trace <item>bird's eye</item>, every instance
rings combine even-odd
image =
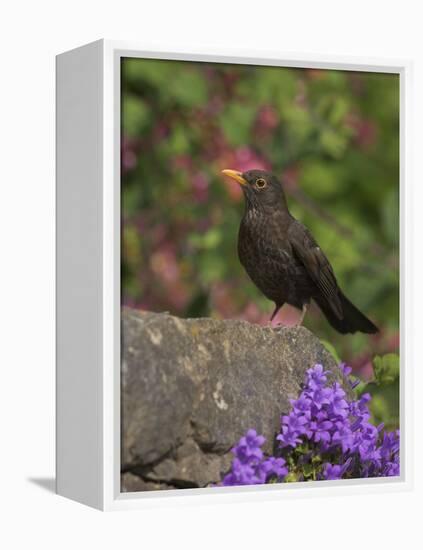
[[[259,188],[264,188],[267,184],[266,180],[262,178],[260,178],[256,180],[256,186]]]

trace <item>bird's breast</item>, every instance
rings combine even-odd
[[[260,261],[266,261],[266,259],[277,258],[282,261],[284,257],[287,259],[292,255],[292,250],[288,239],[287,231],[284,231],[280,224],[275,221],[275,223],[263,216],[251,214],[247,213],[242,220],[239,231],[238,248],[241,263],[248,263]]]
[[[295,256],[289,241],[287,228],[278,220],[264,219],[259,216],[244,216],[240,226],[238,242],[238,254],[241,263],[256,286],[270,299],[276,302],[287,302],[295,304],[297,292],[306,282],[304,269]]]

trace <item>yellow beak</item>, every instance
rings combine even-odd
[[[236,180],[239,184],[243,185],[247,185],[247,181],[242,177],[242,173],[234,170],[226,169],[222,171],[222,173],[231,178]]]

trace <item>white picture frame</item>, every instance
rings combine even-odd
[[[100,40],[57,56],[57,313],[57,493],[87,505],[103,510],[115,510],[176,504],[216,503],[234,501],[369,493],[411,489],[413,476],[412,446],[413,370],[411,362],[411,331],[408,326],[412,308],[411,217],[412,185],[410,171],[411,74],[412,68],[410,61],[307,55],[273,52],[259,58],[253,52],[225,51],[182,51],[167,52],[151,51],[134,43]],[[400,343],[401,349],[401,476],[393,479],[381,478],[284,484],[244,487],[226,487],[130,493],[120,492],[120,61],[122,57],[201,61],[396,73],[400,75],[400,143],[401,317]]]

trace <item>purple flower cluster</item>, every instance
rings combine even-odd
[[[398,476],[400,472],[399,457],[399,431],[391,432],[383,432],[383,424],[376,427],[370,421],[370,414],[368,406],[371,397],[367,392],[354,400],[349,400],[339,382],[328,383],[328,372],[319,363],[307,371],[305,386],[298,398],[291,400],[292,410],[281,418],[281,431],[277,437],[280,444],[280,457],[265,457],[261,448],[265,439],[254,430],[249,430],[233,450],[235,456],[231,470],[223,480],[223,485],[240,485],[265,483],[271,480],[284,481],[289,472],[289,479],[293,480],[319,479],[332,480],[345,478]],[[351,368],[341,364],[341,371],[353,388],[358,384],[350,378]]]
[[[297,400],[291,400],[292,410],[288,415],[282,417],[281,432],[277,437],[283,447],[295,448],[301,444],[307,443],[309,447],[314,447],[315,453],[324,456],[341,456],[337,464],[325,463],[321,473],[322,479],[339,479],[343,477],[369,477],[399,475],[399,432],[386,433],[382,435],[383,423],[377,427],[371,424],[368,406],[371,396],[366,392],[358,400],[349,401],[339,382],[328,384],[327,374],[322,365],[317,364],[307,371],[306,385]],[[349,367],[341,365],[342,374],[348,377],[351,371]],[[352,386],[357,385],[348,378]]]
[[[261,447],[266,439],[251,428],[240,440],[238,444],[231,450],[235,456],[232,463],[232,469],[224,478],[222,484],[227,486],[261,484],[266,483],[269,479],[273,478],[278,481],[282,481],[288,472],[283,458],[277,458],[273,457],[265,458]]]

